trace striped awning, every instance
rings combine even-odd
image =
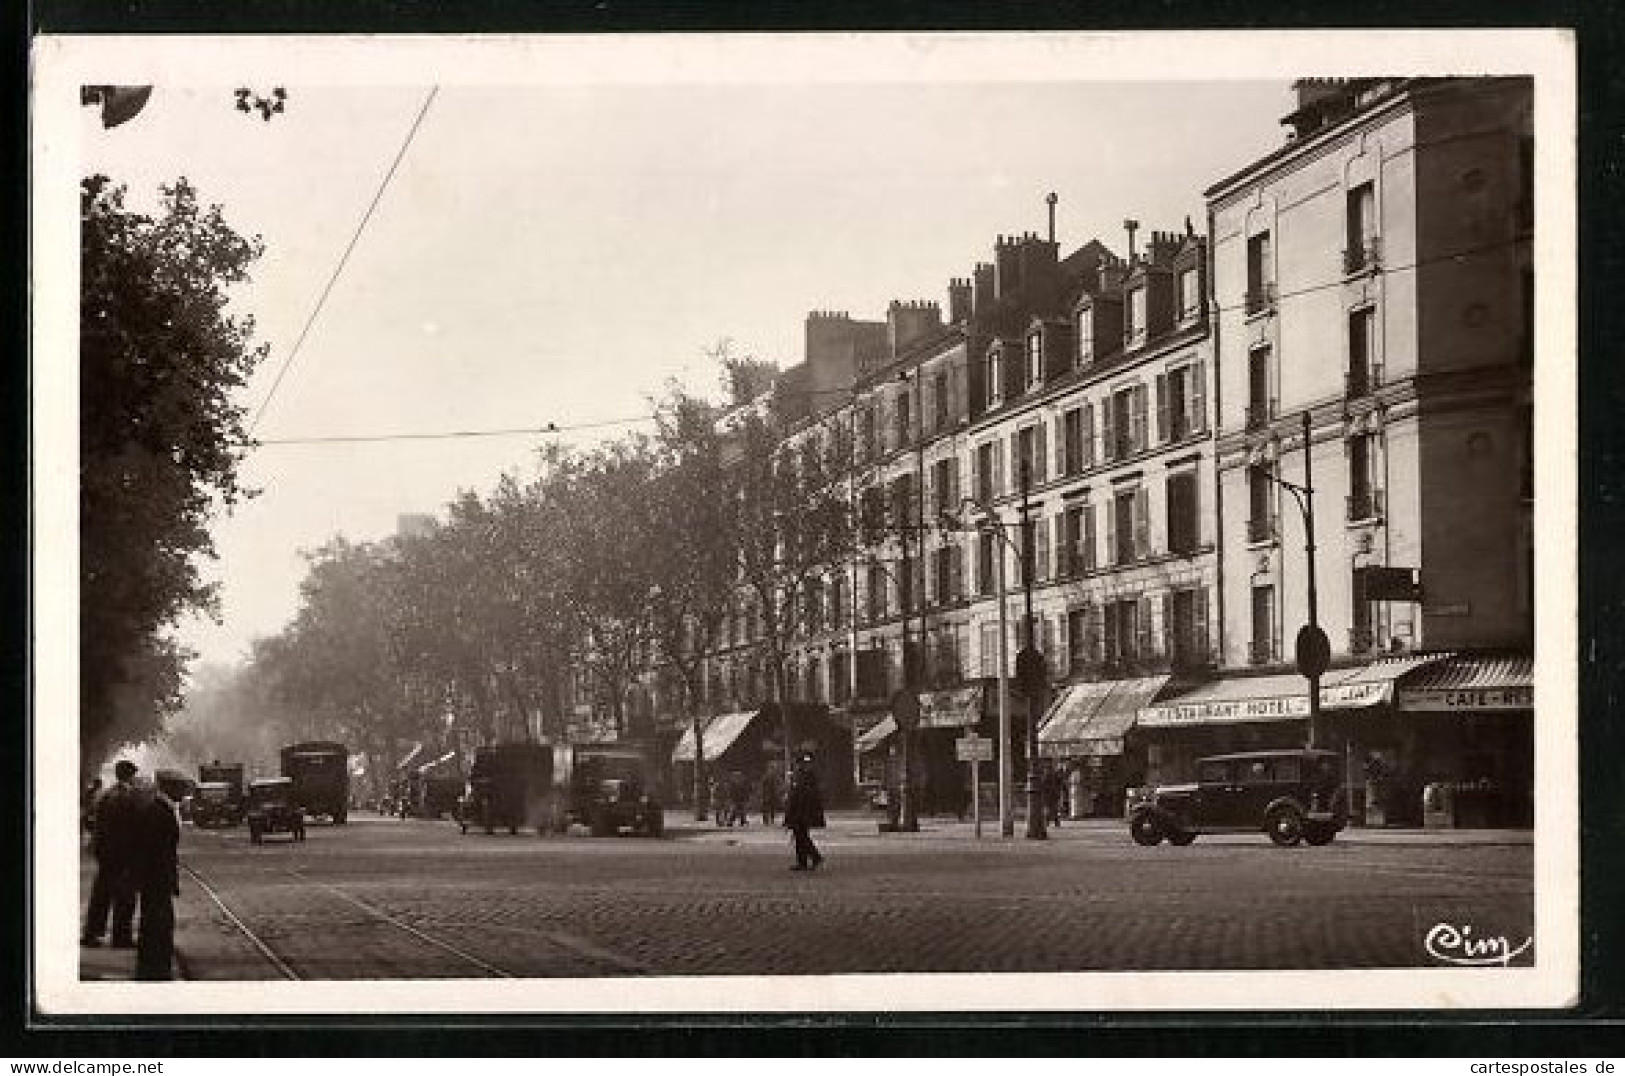
[[[703,746],[706,759],[711,760],[719,758],[730,748],[757,715],[758,711],[744,711],[714,716],[707,721],[703,730]],[[672,757],[673,762],[695,762],[695,744],[694,731],[691,725],[685,732],[674,749]]]
[[[854,743],[854,749],[857,754],[864,754],[879,748],[899,729],[894,717],[889,714],[863,733]]]
[[[1410,678],[1400,690],[1398,697],[1400,708],[1407,711],[1486,711],[1531,710],[1534,704],[1533,657],[1527,654],[1501,654],[1497,655],[1458,655],[1442,661]]]
[[[1121,754],[1125,735],[1135,722],[1138,712],[1167,684],[1168,676],[1162,675],[1135,679],[1078,684],[1070,686],[1057,701],[1039,732],[1039,748],[1041,756],[1058,757]]]

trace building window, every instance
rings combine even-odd
[[[836,576],[830,582],[828,603],[831,626],[838,629],[846,624],[847,616],[846,589],[846,582],[844,576]]]
[[[1149,530],[1149,510],[1148,491],[1143,488],[1131,488],[1118,491],[1107,502],[1107,561],[1113,565],[1127,565],[1150,555]]]
[[[859,409],[857,416],[858,420],[858,448],[863,460],[873,459],[877,452],[874,410],[868,406]]]
[[[915,559],[905,556],[896,561],[896,582],[898,611],[905,616],[915,610]]]
[[[1195,267],[1181,270],[1178,275],[1179,316],[1181,325],[1197,320],[1201,312],[1202,301],[1199,286],[1199,273]]]
[[[1096,608],[1091,604],[1086,604],[1082,607],[1068,611],[1067,618],[1069,650],[1069,672],[1075,675],[1084,673],[1092,665],[1099,662],[1098,651],[1099,633],[1097,627]]]
[[[1368,181],[1350,189],[1346,197],[1346,241],[1344,268],[1346,272],[1353,273],[1377,266],[1378,250],[1374,190],[1373,184]]]
[[[1047,480],[1047,442],[1044,425],[1040,424],[1023,428],[1016,433],[1014,450],[1018,468],[1018,477],[1024,475],[1029,485],[1041,484]]]
[[[997,552],[995,533],[989,528],[978,533],[977,548],[977,572],[979,593],[984,596],[995,594],[996,588],[996,569],[994,559]]]
[[[951,420],[951,401],[950,374],[945,370],[935,373],[933,398],[935,407],[935,422],[937,430],[944,430],[949,427]]]
[[[957,574],[955,567],[957,548],[946,546],[934,552],[933,571],[936,599],[939,604],[945,604],[957,600],[959,596]]]
[[[1163,442],[1183,440],[1205,429],[1205,363],[1197,362],[1157,375],[1156,382],[1158,439]]]
[[[996,344],[988,351],[985,362],[985,396],[987,407],[993,407],[1002,400],[1003,374],[1002,351]]]
[[[1250,513],[1247,525],[1248,542],[1267,542],[1276,538],[1275,504],[1275,485],[1271,468],[1266,465],[1250,467],[1248,472]]]
[[[1093,341],[1094,311],[1092,306],[1086,306],[1077,312],[1077,354],[1079,366],[1086,366],[1093,362],[1094,354]]]
[[[1248,369],[1248,398],[1245,427],[1249,431],[1264,429],[1274,417],[1275,403],[1270,390],[1272,349],[1268,344],[1254,346],[1249,352]]]
[[[1267,231],[1248,238],[1247,247],[1247,288],[1245,298],[1245,310],[1248,315],[1256,314],[1272,308],[1275,300],[1275,292],[1270,235]]]
[[[1350,654],[1368,654],[1375,648],[1373,605],[1367,595],[1368,571],[1363,567],[1355,567],[1351,575],[1351,619],[1348,650]]]
[[[1144,285],[1131,289],[1129,293],[1124,338],[1126,347],[1134,347],[1144,343],[1147,337],[1147,305],[1146,301],[1147,289]]]
[[[1167,513],[1167,539],[1169,552],[1184,555],[1195,553],[1199,542],[1198,523],[1198,488],[1195,472],[1187,472],[1169,476],[1166,485]]]
[[[884,619],[888,612],[887,591],[887,577],[885,569],[877,563],[872,562],[868,567],[867,576],[867,615],[871,623]]]
[[[1066,576],[1094,570],[1097,566],[1095,552],[1096,537],[1093,505],[1076,505],[1068,508],[1058,519],[1061,530],[1059,545],[1059,572]]]
[[[1030,390],[1042,384],[1044,377],[1044,366],[1043,337],[1041,332],[1034,332],[1029,334],[1026,340],[1026,387]]]
[[[1164,616],[1165,650],[1174,669],[1190,669],[1203,667],[1210,663],[1207,617],[1208,595],[1205,587],[1194,587],[1171,591],[1165,595]]]
[[[1347,394],[1350,398],[1367,395],[1379,382],[1373,349],[1374,339],[1374,309],[1367,307],[1350,312],[1348,319],[1348,345]]]
[[[1347,446],[1349,466],[1349,490],[1347,512],[1347,519],[1351,521],[1372,519],[1381,515],[1383,510],[1382,495],[1375,481],[1376,450],[1374,434],[1361,434],[1348,439]]]
[[[952,459],[941,459],[933,464],[931,481],[934,494],[933,504],[935,513],[940,515],[957,511],[959,499],[954,479]]]
[[[1069,476],[1079,474],[1083,468],[1083,428],[1081,408],[1072,408],[1063,413],[1061,423],[1062,428],[1061,445],[1062,453],[1061,470],[1063,474]]]
[[[1142,603],[1137,597],[1107,602],[1103,608],[1103,661],[1110,666],[1119,666],[1134,663],[1142,654],[1142,635],[1149,631],[1142,615]]]
[[[908,444],[912,437],[912,415],[911,410],[912,404],[910,394],[906,390],[896,395],[895,414],[895,426],[896,446],[900,448]]]
[[[1034,581],[1040,583],[1048,580],[1051,574],[1050,523],[1040,514],[1035,514],[1032,521],[1031,532],[1033,539]]]
[[[1276,660],[1276,629],[1275,588],[1271,585],[1257,585],[1252,588],[1251,627],[1252,631],[1249,649],[1249,661],[1253,664],[1264,664]]]
[[[1000,465],[999,442],[989,442],[978,447],[976,454],[976,480],[977,498],[985,505],[990,504],[1002,486],[1002,476],[998,473],[1001,469]]]
[[[1104,455],[1107,460],[1126,458],[1147,448],[1147,390],[1145,384],[1127,386],[1110,395],[1102,404],[1102,438]]]

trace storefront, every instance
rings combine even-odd
[[[701,738],[705,771],[710,777],[738,770],[754,784],[768,767],[784,767],[784,738],[788,731],[791,751],[811,751],[816,758],[824,797],[831,803],[848,803],[852,792],[852,743],[849,731],[830,718],[826,708],[792,703],[788,707],[788,722],[781,720],[778,706],[718,715],[704,721]],[[692,787],[696,748],[692,726],[683,733],[671,755],[679,796]]]
[[[996,738],[996,715],[988,712],[988,698],[997,693],[980,684],[920,694],[919,717],[910,743],[916,813],[920,815],[963,815],[970,808],[970,776],[968,766],[957,758],[954,742],[971,730]],[[853,745],[859,759],[860,778],[866,791],[872,792],[881,787],[894,790],[901,782],[902,748],[897,717],[890,713],[860,736]]]
[[[1061,770],[1066,791],[1066,813],[1072,818],[1122,815],[1124,793],[1128,787],[1143,783],[1144,759],[1125,755],[1126,740],[1139,712],[1169,683],[1166,675],[1126,680],[1071,684],[1060,691],[1039,730],[1039,754]]]
[[[1527,827],[1533,824],[1534,696],[1532,656],[1524,654],[1461,654],[1440,662],[1406,679],[1398,691],[1397,703],[1414,758],[1421,760],[1418,775],[1429,825],[1463,827]]]

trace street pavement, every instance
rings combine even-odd
[[[1012,971],[1317,969],[1438,966],[1425,942],[1439,923],[1519,944],[1533,933],[1533,849],[1528,832],[1350,829],[1325,848],[1276,848],[1261,835],[1204,837],[1188,848],[1135,846],[1119,820],[1065,822],[1044,842],[999,838],[997,820],[985,820],[981,840],[967,821],[924,819],[919,834],[880,833],[871,815],[835,815],[817,836],[828,860],[819,872],[794,873],[787,833],[758,824],[723,829],[672,811],[666,840],[460,833],[454,824],[356,814],[346,826],[311,825],[307,842],[249,843],[245,830],[184,830],[182,894],[177,903],[178,971],[200,980],[630,976]],[[130,978],[135,958],[131,951],[81,949],[82,978]],[[1511,963],[1532,962],[1532,944]],[[83,893],[93,867],[84,859]]]

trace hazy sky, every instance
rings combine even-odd
[[[1280,144],[1289,84],[1278,80],[1197,83],[991,83],[446,87],[441,89],[314,328],[255,432],[260,439],[569,425],[642,416],[668,376],[708,389],[715,384],[702,350],[723,336],[745,351],[789,365],[801,358],[803,316],[815,308],[879,319],[891,298],[944,300],[946,280],[989,258],[996,234],[1045,229],[1045,193],[1056,191],[1063,255],[1094,236],[1122,254],[1125,216],[1149,230],[1204,226],[1202,188]],[[362,89],[289,83],[286,111],[269,121],[235,110],[231,87],[159,88],[137,120],[104,132],[90,109],[81,114],[84,167],[127,183],[139,204],[164,180],[185,174],[239,231],[263,235],[267,253],[236,300],[272,350],[245,399],[258,408],[425,98],[429,85]],[[304,568],[300,553],[340,533],[362,541],[392,533],[399,513],[436,511],[463,486],[486,490],[503,470],[528,470],[533,441],[509,438],[263,447],[247,464],[245,480],[264,492],[215,527],[224,624],[189,623],[183,637],[208,660],[234,660],[254,637],[276,633],[293,613]]]

